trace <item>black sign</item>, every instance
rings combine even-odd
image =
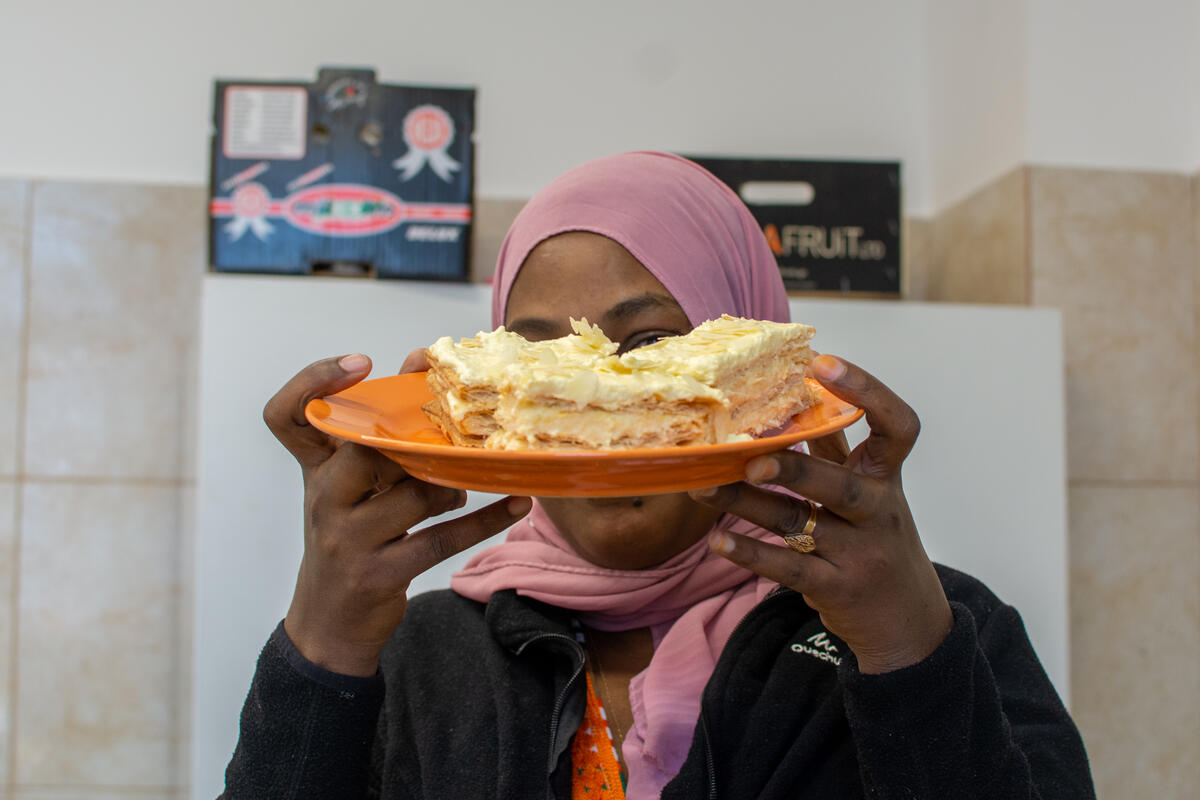
[[[689,156],[739,193],[760,225],[777,260],[786,288],[796,291],[833,292],[844,294],[900,295],[900,213],[900,164],[894,163],[715,158]]]

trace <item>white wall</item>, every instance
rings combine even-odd
[[[926,0],[926,80],[929,110],[927,131],[930,202],[938,210],[1000,176],[1028,158],[1028,86],[1026,42],[1026,18],[1024,2],[965,2],[961,0]]]
[[[1183,0],[1026,0],[1028,17],[1029,111],[1029,156],[1032,163],[1191,172],[1200,165],[1200,1]]]
[[[1147,0],[1135,4],[1127,0],[926,0],[925,59],[928,106],[928,201],[931,208],[940,210],[1020,164],[1035,164],[1193,173],[1200,165],[1200,3],[1195,0]]]
[[[1200,167],[1200,5],[1194,0],[847,0],[746,0],[736,6],[720,0],[612,0],[606,3],[540,0],[418,2],[414,0],[270,1],[8,0],[0,15],[0,176],[201,184],[206,182],[212,81],[218,77],[309,80],[319,65],[372,65],[384,81],[477,86],[479,95],[477,192],[490,197],[527,197],[564,169],[595,156],[635,147],[731,154],[902,160],[906,215],[928,216],[1022,162],[1191,172]]]
[[[920,63],[921,0],[848,0],[746,0],[742,2],[519,0],[504,2],[345,0],[139,2],[135,0],[9,0],[0,14],[0,175],[190,183],[206,182],[212,81],[216,78],[312,79],[318,65],[372,65],[385,81],[478,86],[478,193],[494,197],[526,197],[568,167],[595,156],[633,148],[753,155],[903,159],[909,209],[921,212],[926,203]]]

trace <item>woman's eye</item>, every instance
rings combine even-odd
[[[659,332],[635,336],[626,341],[618,351],[622,353],[652,344],[662,339],[676,334],[664,332]]]

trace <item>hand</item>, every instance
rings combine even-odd
[[[813,361],[813,375],[833,394],[864,409],[870,432],[867,438],[848,454],[843,436],[810,442],[811,455],[786,450],[753,459],[746,466],[747,483],[692,491],[693,498],[783,535],[801,532],[809,518],[809,505],[803,500],[756,486],[765,483],[780,486],[820,504],[813,535],[817,547],[807,554],[723,531],[713,535],[709,545],[730,560],[801,593],[809,605],[818,611],[827,629],[844,640],[853,651],[862,673],[883,673],[913,664],[932,654],[950,630],[954,619],[937,574],[924,550],[901,486],[901,467],[918,436],[920,423],[914,411],[877,379],[849,363],[824,354]]]
[[[264,418],[273,435],[298,459],[304,478],[305,547],[293,600],[283,624],[289,637],[305,658],[331,671],[352,675],[373,675],[377,669],[379,653],[406,611],[406,591],[411,580],[432,566],[506,528],[529,511],[530,499],[509,497],[472,513],[410,533],[410,529],[428,518],[461,507],[467,499],[464,492],[419,481],[374,449],[333,439],[308,424],[303,411],[310,400],[344,390],[364,379],[371,369],[370,360],[361,354],[317,361],[297,374],[265,405]],[[408,357],[402,371],[416,371],[426,366],[422,350]]]

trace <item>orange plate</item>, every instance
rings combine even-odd
[[[365,381],[338,394],[310,401],[305,412],[310,423],[330,435],[376,448],[421,480],[450,487],[494,493],[542,496],[606,497],[664,493],[742,481],[746,462],[753,457],[840,430],[857,420],[864,413],[813,383],[822,402],[794,417],[790,425],[777,434],[745,442],[680,447],[614,450],[489,450],[451,445],[420,409],[431,397],[426,385],[424,371]]]

